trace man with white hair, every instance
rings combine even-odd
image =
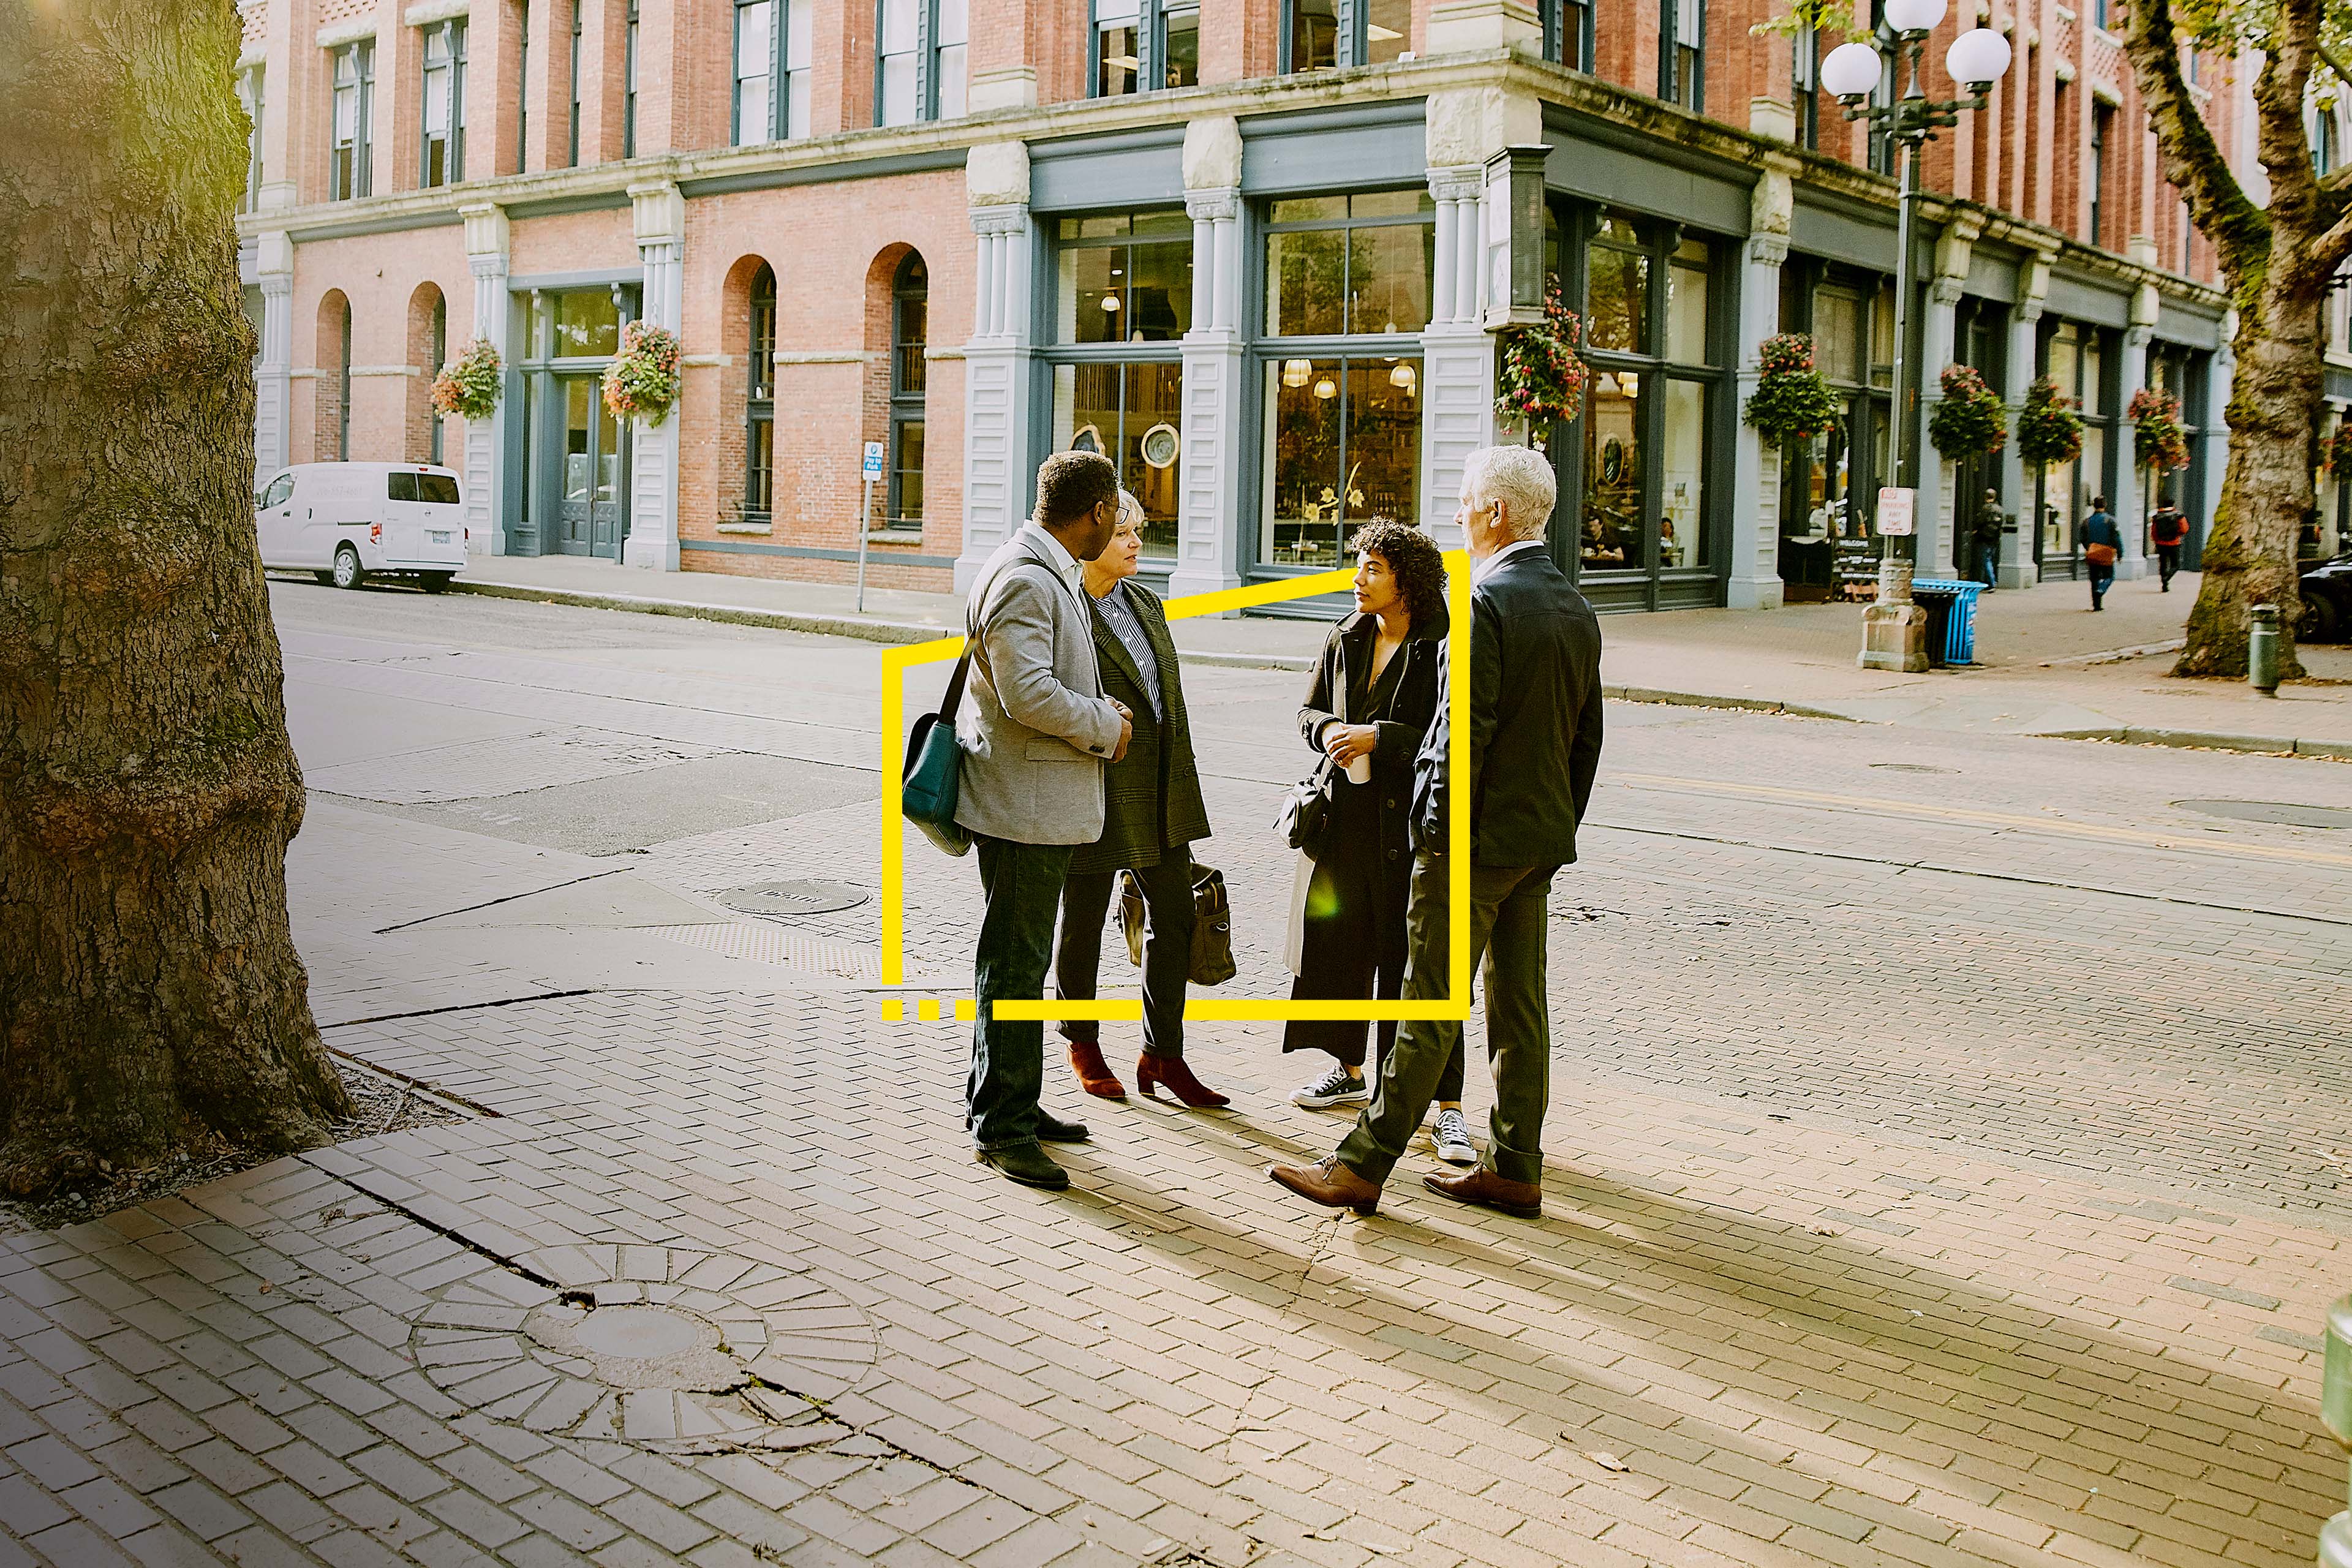
[[[1466,459],[1457,517],[1473,561],[1469,735],[1470,968],[1482,971],[1496,1099],[1486,1151],[1474,1171],[1425,1176],[1423,1185],[1444,1196],[1530,1218],[1541,1214],[1541,1127],[1549,1098],[1546,952],[1549,886],[1558,867],[1575,861],[1575,829],[1588,804],[1601,744],[1599,625],[1591,606],[1553,562],[1543,540],[1556,492],[1549,460],[1529,447],[1498,447],[1479,449]],[[1337,1152],[1313,1167],[1270,1167],[1275,1181],[1317,1204],[1375,1213],[1382,1186],[1431,1105],[1441,1073],[1462,1035],[1461,1023],[1415,1020],[1401,1024],[1371,1101]],[[1406,1001],[1443,999],[1449,994],[1450,854],[1447,807],[1450,697],[1444,698],[1416,760]]]

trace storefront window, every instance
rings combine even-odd
[[[1410,191],[1277,201],[1270,207],[1265,276],[1265,333],[1284,337],[1417,332],[1428,322],[1430,277],[1433,269],[1433,201],[1425,187]]]
[[[1192,286],[1191,222],[1181,211],[1064,219],[1059,228],[1056,342],[1068,343],[1160,342],[1179,341],[1190,328]]]
[[[1614,218],[1603,220],[1588,253],[1588,344],[1592,350],[1645,355],[1651,352],[1649,322],[1650,256],[1641,249],[1630,224]]]
[[[1664,357],[1678,363],[1704,364],[1715,363],[1708,338],[1708,298],[1710,283],[1707,247],[1701,241],[1685,241],[1678,247],[1668,271],[1667,340]]]
[[[1265,368],[1265,432],[1262,554],[1267,563],[1329,569],[1341,563],[1348,534],[1372,521],[1416,521],[1419,516],[1420,364],[1417,355],[1344,357],[1302,356],[1267,362]]]
[[[1118,466],[1122,485],[1136,497],[1144,510],[1143,553],[1166,559],[1176,554],[1179,524],[1178,461],[1181,453],[1182,367],[1180,362],[1090,361],[1053,366],[1054,448],[1099,451]]]
[[[613,291],[607,288],[562,291],[551,296],[554,338],[551,357],[608,357],[617,353],[622,318],[619,304]]]
[[[1580,554],[1584,572],[1629,572],[1645,567],[1639,373],[1603,373],[1597,380],[1586,410],[1585,495]]]
[[[1703,565],[1705,560],[1707,418],[1710,389],[1701,382],[1670,378],[1663,383],[1662,503],[1660,510],[1659,563],[1662,569],[1670,570]]]

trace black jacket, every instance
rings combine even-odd
[[[1476,864],[1501,867],[1557,866],[1576,860],[1575,834],[1589,802],[1601,745],[1601,638],[1597,618],[1587,602],[1541,547],[1516,552],[1473,585],[1468,756],[1472,852]],[[1439,851],[1446,847],[1450,689],[1442,681],[1439,710],[1417,758],[1413,823],[1417,847]]]
[[[1412,843],[1410,817],[1416,753],[1437,709],[1440,690],[1439,667],[1448,622],[1441,610],[1425,624],[1416,624],[1391,658],[1402,663],[1384,706],[1359,712],[1350,701],[1355,678],[1361,671],[1370,689],[1370,670],[1378,632],[1377,616],[1357,614],[1339,623],[1328,636],[1299,719],[1302,734],[1311,751],[1322,755],[1321,732],[1329,722],[1373,723],[1377,733],[1369,788],[1379,792],[1379,845],[1334,847],[1332,853],[1363,853],[1372,861],[1394,864],[1408,877]],[[1342,778],[1334,791],[1350,788]]]
[[[1076,848],[1068,869],[1073,875],[1156,866],[1166,850],[1210,837],[1181,683],[1178,652],[1168,631],[1160,598],[1130,580],[1121,586],[1153,651],[1165,717],[1157,717],[1143,688],[1141,669],[1096,604],[1088,605],[1103,694],[1125,702],[1133,714],[1131,742],[1124,758],[1105,767],[1106,817],[1103,835],[1095,844]]]

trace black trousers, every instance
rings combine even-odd
[[[2168,589],[2169,581],[2179,571],[2180,544],[2158,544],[2155,547],[2158,557],[2161,585]]]
[[[1376,837],[1337,846],[1315,868],[1305,917],[1301,974],[1293,983],[1291,1000],[1398,1000],[1402,993],[1409,951],[1406,888],[1385,885],[1403,879],[1388,875]],[[1362,1067],[1366,1059],[1366,1024],[1362,1021],[1300,1020],[1286,1025],[1284,1050],[1320,1049],[1348,1066]],[[1442,1071],[1434,1098],[1450,1102],[1461,1100],[1465,1079],[1465,1056],[1457,1038]],[[1399,1025],[1391,1019],[1376,1025],[1373,1077],[1395,1042]]]
[[[967,1123],[977,1148],[987,1152],[1035,1143],[1042,1079],[1043,1023],[998,1019],[993,1008],[999,1000],[1040,1000],[1049,961],[1055,906],[1072,851],[1070,845],[1030,845],[982,837],[976,839],[976,856],[986,900],[975,959],[976,1015],[967,1094]]]
[[[1183,1048],[1183,1012],[1191,962],[1190,948],[1194,918],[1193,868],[1187,849],[1181,846],[1164,852],[1156,865],[1133,871],[1145,903],[1146,927],[1142,983],[1144,1008],[1143,1052],[1150,1055],[1181,1058]],[[1071,873],[1063,885],[1061,928],[1055,957],[1054,979],[1057,997],[1071,1000],[1097,999],[1099,957],[1117,872]],[[1099,1040],[1098,1021],[1070,1019],[1057,1025],[1065,1038],[1088,1044]]]

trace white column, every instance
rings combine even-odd
[[[509,337],[509,226],[503,211],[493,204],[479,204],[460,208],[474,292],[470,336],[486,341],[499,353],[501,364],[510,363]],[[506,554],[504,453],[509,411],[503,395],[489,419],[467,422],[464,454],[466,510],[469,549],[494,554]],[[453,348],[452,358],[463,352],[463,344]]]
[[[676,405],[658,426],[635,420],[629,501],[631,524],[623,556],[625,565],[663,572],[679,571],[678,515],[678,433],[683,409]],[[682,332],[683,198],[676,184],[664,181],[629,186],[643,273],[640,319],[649,325]]]
[[[2208,397],[2200,437],[2206,444],[2203,468],[2204,493],[2201,517],[2198,521],[2200,544],[2218,515],[2228,461],[2229,429],[2227,417],[2234,371],[2233,344],[2238,323],[2237,312],[2232,309],[2225,312],[2221,327],[2219,346],[2212,357],[2208,375]]]
[[[1192,324],[1182,342],[1182,414],[1178,557],[1169,583],[1171,596],[1204,594],[1235,586],[1240,583],[1241,476],[1244,437],[1242,425],[1246,363],[1241,331],[1240,192],[1234,186],[1187,190],[1186,207],[1193,226],[1194,273]]]
[[[986,281],[975,300],[974,334],[965,348],[966,405],[963,531],[955,574],[959,592],[968,587],[987,558],[1030,514],[1032,497],[1030,414],[1032,270],[1029,209],[1025,201],[971,208],[979,277]]]
[[[2119,421],[2117,427],[2116,480],[2109,505],[2124,543],[2116,564],[2116,580],[2140,579],[2147,574],[2141,498],[2141,472],[2136,459],[2135,426],[2127,419]],[[2124,333],[2119,400],[2126,407],[2131,395],[2146,385],[2147,353],[2153,327],[2134,322]]]
[[[1485,275],[1486,171],[1482,163],[1431,167],[1428,179],[1436,207],[1437,270],[1432,299],[1432,318],[1423,334],[1421,525],[1443,549],[1459,548],[1463,542],[1454,521],[1468,454],[1498,439],[1496,409],[1496,341],[1484,325],[1482,284]]]
[[[290,462],[291,299],[293,284],[293,246],[284,232],[268,232],[259,237],[257,280],[264,297],[259,350],[255,364],[257,389],[256,421],[256,470],[257,485]]]
[[[2035,472],[2021,457],[2014,438],[2004,447],[2002,463],[2004,496],[2016,525],[2001,538],[1997,575],[2000,589],[2021,589],[2037,586],[2040,577],[2033,558],[2033,542],[2040,521],[2034,511]],[[2011,315],[2005,397],[2013,422],[2034,376],[2035,347],[2042,303],[2040,295],[2023,295]]]
[[[1727,606],[1737,609],[1774,609],[1784,603],[1779,560],[1780,524],[1780,452],[1743,419],[1739,420],[1734,454],[1731,560],[1727,584]],[[1755,232],[1743,247],[1738,331],[1740,345],[1736,382],[1737,401],[1743,409],[1760,381],[1759,344],[1779,331],[1781,270],[1788,252],[1785,235]]]
[[[1918,454],[1918,482],[1916,507],[1915,575],[1933,578],[1942,574],[1942,566],[1950,557],[1950,544],[1966,531],[1956,525],[1947,529],[1948,513],[1959,511],[1949,494],[1954,466],[1936,448],[1927,431],[1937,407],[1943,399],[1940,373],[1954,358],[1955,309],[1962,294],[1962,279],[1941,275],[1930,279],[1917,373],[1921,394],[1917,427],[1913,433],[1913,450]],[[1955,575],[1971,576],[1975,574],[1956,568]]]

